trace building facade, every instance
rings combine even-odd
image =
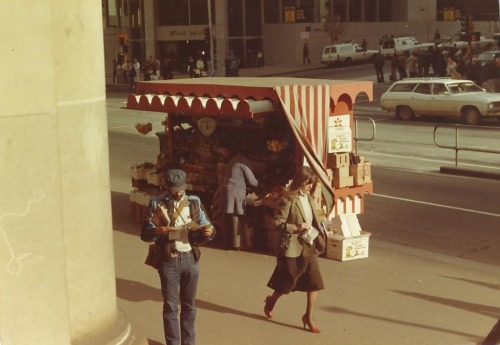
[[[213,55],[218,73],[224,69],[224,61],[232,53],[237,57],[240,67],[255,67],[257,51],[262,51],[266,64],[301,62],[303,42],[308,42],[311,59],[319,61],[323,45],[332,43],[332,38],[325,32],[325,26],[332,17],[344,23],[344,31],[337,37],[338,41],[353,41],[360,42],[365,39],[370,49],[378,49],[379,40],[383,35],[414,36],[421,41],[432,41],[437,29],[443,37],[454,35],[459,29],[458,18],[468,12],[476,19],[476,31],[481,31],[483,36],[491,36],[498,31],[498,2],[494,0],[482,0],[480,9],[472,4],[472,0],[425,0],[419,1],[399,0],[185,0],[103,0],[103,16],[107,71],[114,58],[137,58],[141,61],[155,55],[161,60],[168,57],[174,70],[185,69],[188,57],[201,55],[208,62]],[[206,36],[206,27],[213,33],[211,38]]]

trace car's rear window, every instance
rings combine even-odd
[[[400,84],[395,84],[391,89],[390,91],[393,92],[410,92],[415,88],[416,84],[414,83],[398,83]]]

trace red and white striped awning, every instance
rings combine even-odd
[[[187,114],[199,116],[235,116],[245,118],[249,118],[274,112],[276,110],[274,104],[269,100],[240,99],[236,97],[231,98],[199,96],[190,95],[186,96],[181,95],[153,94],[147,94],[137,95],[133,94],[128,97],[127,104],[127,108],[131,109],[155,111],[168,113]]]

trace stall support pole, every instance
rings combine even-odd
[[[174,124],[172,120],[171,121],[170,116],[167,116],[166,119],[167,126],[166,127],[168,142],[168,153],[169,163],[173,162],[174,158],[174,137],[173,139],[174,133]]]

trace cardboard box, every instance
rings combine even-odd
[[[367,161],[366,160],[363,164],[363,178],[365,182],[369,182],[372,181],[371,174],[371,162]]]
[[[360,236],[350,237],[346,237],[328,232],[326,251],[326,257],[330,259],[341,261],[346,261],[368,257],[369,249],[369,238],[372,233],[362,231]]]
[[[341,167],[333,169],[333,174],[334,178],[341,178],[350,176],[350,167],[348,166],[344,166],[346,167]]]
[[[350,165],[349,170],[350,175],[354,177],[353,178],[354,186],[359,186],[364,184],[365,182],[363,175],[363,164],[359,164],[355,165]]]
[[[345,214],[341,214],[336,216],[332,219],[326,225],[326,230],[329,231],[334,234],[339,235],[346,237],[352,237],[347,217]]]
[[[344,167],[348,167],[350,163],[349,160],[349,153],[339,153],[333,154],[329,153],[327,157],[327,168],[333,169],[338,168]]]
[[[333,180],[333,184],[334,188],[343,188],[347,187],[352,186],[354,185],[354,181],[353,176],[348,176],[346,177],[334,178]]]

